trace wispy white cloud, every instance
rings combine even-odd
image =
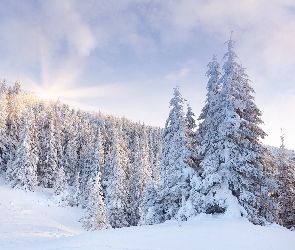
[[[191,70],[190,68],[181,68],[180,70],[176,72],[172,72],[166,75],[165,78],[169,81],[177,81],[188,76],[188,75]]]

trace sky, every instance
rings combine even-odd
[[[295,2],[291,0],[238,0],[166,0],[107,0],[54,0],[48,1],[34,0],[20,1],[0,0],[0,79],[5,79],[11,86],[19,77],[23,89],[29,92],[33,92],[44,98],[56,100],[58,98],[74,107],[94,111],[100,111],[117,116],[124,116],[134,121],[140,121],[146,124],[164,127],[169,111],[169,101],[172,97],[174,86],[179,85],[183,96],[190,104],[197,118],[205,103],[207,79],[206,74],[207,66],[215,53],[222,66],[223,56],[227,48],[226,44],[232,31],[238,60],[245,68],[255,92],[255,102],[262,112],[264,123],[262,127],[269,136],[262,142],[274,146],[280,146],[281,127],[285,136],[286,148],[295,149],[295,32]]]

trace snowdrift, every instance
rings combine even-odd
[[[208,249],[280,249],[289,250],[294,249],[295,243],[295,233],[277,225],[273,225],[268,227],[256,226],[241,218],[232,218],[228,216],[219,216],[201,215],[186,222],[170,221],[157,225],[95,231],[85,231],[78,220],[83,216],[83,209],[75,207],[59,207],[56,200],[52,198],[52,189],[39,189],[34,192],[26,192],[19,190],[14,190],[4,184],[2,179],[0,185],[0,250],[22,249],[26,250],[65,249],[97,250],[122,249],[161,249],[165,250]]]

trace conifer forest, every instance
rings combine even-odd
[[[44,101],[34,94],[22,91],[19,79],[13,86],[7,86],[5,79],[0,86],[0,173],[12,188],[33,192],[37,187],[52,188],[60,206],[81,206],[85,214],[80,220],[82,226],[88,230],[95,230],[157,224],[173,219],[184,221],[199,214],[234,214],[245,218],[256,225],[266,225],[276,223],[294,231],[295,222],[295,152],[285,148],[284,139],[282,134],[280,149],[264,145],[260,140],[268,135],[259,127],[263,122],[262,113],[256,105],[251,81],[237,58],[234,48],[234,41],[230,38],[221,66],[215,55],[208,64],[206,101],[200,114],[196,115],[181,94],[181,87],[175,86],[170,103],[170,110],[164,128],[154,127],[105,114],[72,109],[66,104],[59,101]]]

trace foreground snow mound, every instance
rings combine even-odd
[[[26,192],[18,189],[14,190],[10,187],[3,184],[4,180],[0,177],[0,249],[22,249],[22,244],[29,242],[35,243],[40,241],[43,242],[54,238],[71,236],[85,232],[80,223],[78,222],[83,214],[82,209],[69,207],[59,207],[58,201],[54,198],[52,189],[38,189],[34,192]]]
[[[236,249],[269,249],[294,249],[295,243],[295,233],[278,226],[262,227],[251,224],[247,220],[226,214],[219,216],[200,215],[186,222],[169,221],[165,223],[156,225],[86,232],[78,221],[83,215],[82,209],[69,207],[58,207],[52,198],[52,189],[40,189],[33,193],[13,189],[0,183],[0,250],[20,249],[25,250],[53,250],[68,249],[82,250],[139,249],[179,250],[194,249]]]
[[[148,226],[135,227],[116,229],[110,229],[85,233],[71,237],[58,239],[45,243],[26,244],[22,246],[22,249],[76,249],[87,250],[132,249],[146,249],[173,250],[200,249],[235,249],[253,249],[257,250],[261,249],[265,249],[269,250],[274,249],[294,249],[295,241],[294,233],[283,228],[279,227],[267,227],[255,226],[244,220],[240,219],[226,219],[222,217],[200,216],[190,221],[180,223],[176,221],[170,221],[163,224]]]

